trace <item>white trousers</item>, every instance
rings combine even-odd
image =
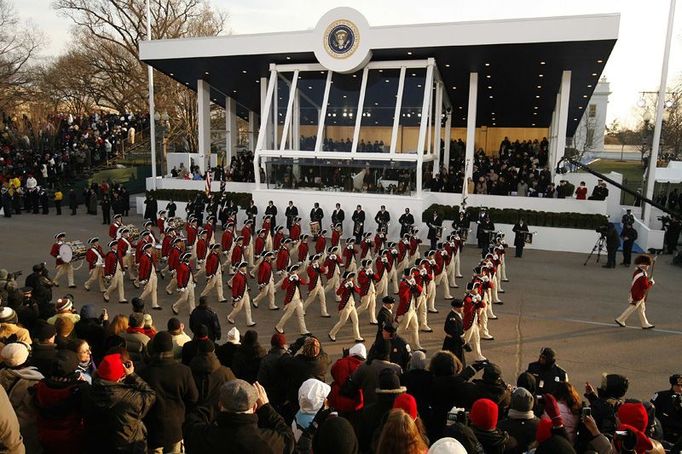
[[[324,288],[325,292],[331,289],[335,296],[336,300],[336,301],[340,301],[340,296],[335,294],[337,289],[340,284],[340,280],[338,271],[339,270],[335,271],[332,277],[327,282]]]
[[[305,322],[303,307],[300,297],[299,292],[296,292],[291,302],[285,305],[283,314],[280,320],[276,325],[276,329],[280,331],[284,331],[284,327],[291,316],[295,314],[298,324],[299,334],[303,335],[308,333]]]
[[[267,298],[270,309],[277,309],[277,306],[275,302],[275,285],[274,280],[272,274],[270,279],[264,286],[259,289],[259,292],[253,300],[253,304],[256,306],[265,298]]]
[[[149,279],[145,285],[142,293],[140,297],[143,301],[149,296],[151,296],[152,307],[159,307],[157,299],[157,288],[158,280],[155,268],[153,266]]]
[[[106,288],[103,277],[103,268],[100,266],[96,266],[89,271],[89,276],[88,280],[84,284],[84,288],[89,290],[92,284],[96,281],[98,282],[100,292],[105,292]]]
[[[436,286],[440,285],[443,290],[443,296],[445,299],[449,299],[453,298],[450,292],[449,279],[448,275],[447,270],[443,270],[440,275],[436,276],[435,282]]]
[[[111,279],[108,287],[104,294],[107,300],[111,295],[116,289],[118,292],[118,298],[119,302],[125,300],[124,290],[123,274],[119,266]]]
[[[640,300],[629,304],[624,311],[616,320],[623,324],[625,324],[628,318],[636,311],[640,322],[641,327],[646,328],[651,326],[651,325],[646,316],[646,304],[644,300]]]
[[[436,311],[435,305],[436,293],[436,288],[437,288],[435,279],[430,281],[427,287],[427,309],[432,312]],[[448,291],[449,294],[449,288]]]
[[[376,316],[376,292],[374,288],[374,284],[370,282],[370,287],[366,295],[361,298],[361,305],[357,309],[357,313],[359,314],[368,309],[369,313],[370,323],[374,324],[377,323]]]
[[[422,349],[419,338],[418,325],[419,324],[417,314],[414,309],[415,308],[410,307],[410,309],[404,314],[401,317],[398,328],[398,334],[404,337],[407,336],[410,338],[411,342],[415,349]]]
[[[456,282],[456,269],[455,258],[453,258],[448,265],[447,265],[444,273],[448,279],[448,285],[457,288],[458,286]]]
[[[56,266],[56,273],[53,282],[58,283],[59,280],[65,273],[67,277],[68,286],[75,286],[74,279],[74,272],[73,267],[71,263],[64,263]]]
[[[475,361],[483,361],[487,359],[482,355],[480,344],[480,333],[477,319],[473,323],[469,329],[464,332],[464,342],[469,344],[475,357]]]
[[[392,282],[393,289],[393,293],[396,294],[399,292],[398,277],[397,270],[395,266],[394,266],[388,274],[388,278],[389,282]]]
[[[206,296],[215,288],[217,296],[219,302],[225,301],[223,290],[222,272],[219,268],[216,273],[208,279],[205,287],[200,296]]]
[[[185,289],[181,290],[179,298],[176,301],[172,306],[177,311],[178,306],[186,303],[189,307],[189,313],[191,314],[195,307],[195,285],[190,276],[190,279]]]
[[[349,318],[351,319],[353,333],[355,341],[362,339],[359,329],[359,320],[353,297],[350,297],[345,307],[339,311],[339,320],[328,334],[333,338],[336,338],[338,331],[345,325]]]
[[[504,255],[502,256],[501,267],[501,280],[506,281],[508,280],[506,272],[506,256]]]
[[[461,271],[461,263],[460,259],[461,251],[462,250],[458,251],[453,260],[454,260],[455,264],[455,269],[456,277],[462,276]]]
[[[429,331],[432,329],[428,326],[427,297],[426,292],[424,292],[416,298],[416,308],[417,318],[419,322],[419,328],[425,331]]]
[[[318,277],[318,281],[316,287],[311,291],[309,293],[303,305],[304,313],[306,312],[308,307],[315,299],[315,298],[319,298],[321,310],[321,316],[325,317],[329,316],[327,308],[325,291]]]
[[[251,302],[249,294],[246,291],[240,301],[236,303],[233,309],[228,316],[229,320],[235,321],[235,318],[243,308],[245,312],[246,322],[248,327],[254,324],[252,317],[251,310]]]
[[[387,296],[388,290],[388,275],[385,271],[381,279],[377,282],[376,287],[376,294],[381,297]]]

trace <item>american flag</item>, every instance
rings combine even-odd
[[[205,183],[206,181],[205,191],[207,195],[210,194],[211,190],[211,186],[212,180],[211,175],[211,171],[209,168],[206,172]]]

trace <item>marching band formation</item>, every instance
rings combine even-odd
[[[433,332],[428,321],[429,314],[438,313],[437,301],[454,299],[451,290],[458,288],[457,279],[463,279],[460,257],[469,232],[469,222],[465,212],[452,224],[453,232],[444,238],[442,220],[435,211],[427,223],[430,248],[423,248],[408,208],[400,217],[401,237],[392,242],[386,235],[391,217],[383,205],[375,217],[376,232],[365,231],[365,214],[360,204],[352,214],[353,234],[345,239],[342,225],[345,215],[339,204],[332,214],[331,234],[321,226],[324,216],[318,204],[311,210],[310,233],[303,233],[297,208],[290,202],[286,210],[286,226],[274,224],[276,212],[271,201],[258,229],[256,223],[257,209],[252,203],[241,229],[237,224],[235,211],[222,221],[222,234],[218,236],[215,215],[209,215],[203,227],[193,214],[185,221],[177,217],[168,218],[165,210],[159,211],[157,222],[145,221],[141,230],[124,223],[122,215],[116,215],[109,229],[108,251],[104,252],[99,237],[91,237],[86,244],[68,240],[65,232],[58,233],[50,252],[56,261],[55,286],[66,275],[69,288],[74,288],[74,264],[84,259],[90,273],[83,287],[89,292],[96,284],[106,303],[113,299],[126,304],[125,280],[141,291],[140,299],[151,302],[153,310],[163,310],[157,301],[158,279],[170,278],[165,290],[168,295],[179,295],[170,308],[176,316],[181,309],[194,310],[196,285],[203,285],[200,296],[215,294],[219,303],[233,303],[227,321],[232,324],[243,311],[247,327],[256,325],[251,311],[266,301],[269,310],[284,310],[274,330],[283,334],[291,316],[295,316],[297,333],[307,335],[306,314],[320,310],[320,317],[329,318],[327,294],[334,294],[339,319],[327,335],[332,342],[349,321],[355,342],[363,342],[359,318],[366,312],[370,325],[386,324],[386,316],[377,321],[377,299],[384,308],[398,306],[388,319],[415,349],[424,350],[420,342],[420,332]],[[501,304],[502,282],[508,282],[505,257],[507,246],[502,233],[491,231],[487,250],[466,286],[466,294],[452,306],[461,308],[462,342],[472,349],[477,361],[485,361],[479,340],[493,340],[487,321],[497,319],[493,311],[493,304]],[[282,306],[277,305],[276,289],[284,291]],[[223,277],[230,293],[226,298]]]

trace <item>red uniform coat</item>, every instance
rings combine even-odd
[[[307,259],[308,255],[309,249],[308,243],[306,241],[302,241],[299,243],[298,250],[298,260],[299,262],[303,262]]]
[[[120,238],[117,243],[117,251],[118,255],[121,259],[126,255],[129,248],[133,246],[130,242],[130,240],[124,238]]]
[[[279,249],[276,260],[276,266],[278,271],[283,271],[289,266],[290,260],[290,255],[289,251],[285,245]]]
[[[152,241],[146,236],[145,237],[141,239],[136,243],[135,248],[135,263],[139,263],[141,257],[143,253],[142,249],[145,244]]]
[[[444,270],[445,266],[445,258],[441,253],[441,251],[437,251],[434,257],[435,257],[435,265],[433,269],[436,276],[440,275]]]
[[[384,256],[387,260],[386,264],[385,262],[385,267],[388,272],[389,272],[393,269],[394,261],[394,257],[391,251],[387,251]]]
[[[268,232],[270,232],[272,227],[271,218],[268,217],[263,220],[262,228],[266,230]]]
[[[301,234],[301,228],[300,224],[296,223],[297,224],[293,224],[291,228],[289,233],[289,237],[293,240],[298,240]]]
[[[350,298],[353,294],[360,294],[360,288],[354,285],[350,286],[347,286],[345,280],[339,287],[335,293],[341,297],[338,306],[338,310],[340,311],[344,309],[348,302]]]
[[[97,262],[100,257],[104,259],[104,253],[100,245],[91,247],[87,250],[85,258],[88,264],[90,270],[96,267]]]
[[[410,255],[414,255],[417,252],[419,245],[422,241],[421,240],[414,237],[413,236],[410,240],[410,245],[409,249],[410,251]]]
[[[206,239],[201,239],[197,240],[196,249],[197,260],[205,260],[207,253],[208,243]]]
[[[191,269],[189,263],[181,262],[177,268],[177,285],[179,289],[183,289],[187,287],[190,278],[193,279]]]
[[[377,233],[374,238],[374,247],[375,251],[379,251],[383,246],[385,242],[385,235],[383,235],[379,233]]]
[[[168,257],[169,254],[172,246],[171,247],[172,240],[175,238],[171,235],[165,235],[162,242],[162,246],[161,251],[162,257]]]
[[[444,244],[444,249],[447,253],[447,257],[444,257],[445,265],[449,265],[452,260],[454,252],[455,254],[456,252],[456,246],[454,249],[449,242]]]
[[[343,252],[344,266],[346,267],[350,266],[351,262],[355,259],[355,251],[354,246],[349,246],[345,248],[344,248]]]
[[[177,247],[172,247],[169,253],[168,260],[168,266],[171,271],[177,269],[178,266],[180,262],[180,258],[182,251]]]
[[[51,248],[50,255],[56,258],[56,264],[57,266],[61,265],[65,263],[61,258],[58,258],[60,248],[63,243],[59,242],[53,244]]]
[[[233,266],[237,266],[242,260],[243,256],[243,247],[237,244],[235,244],[232,250],[231,259],[231,263]]]
[[[381,280],[384,276],[385,270],[386,265],[382,259],[376,261],[376,274],[375,276],[377,281]]]
[[[398,244],[398,261],[401,262],[404,260],[406,254],[409,249],[410,245],[409,240],[408,242],[402,241],[401,240]]]
[[[646,272],[639,267],[633,274],[633,280],[631,285],[630,294],[632,301],[635,302],[640,301],[646,299],[647,293],[648,291],[653,285],[647,276]]]
[[[331,254],[325,259],[324,266],[326,269],[326,278],[331,279],[336,269],[336,267],[341,265],[341,261],[339,257],[334,254]]]
[[[165,219],[161,218],[157,218],[156,225],[162,235],[165,231]]]
[[[223,250],[223,251],[228,252],[232,247],[233,242],[234,238],[234,234],[232,230],[230,229],[226,229],[225,231],[224,229],[221,239],[221,246]]]
[[[214,233],[214,227],[213,223],[208,223],[204,225],[204,229],[207,233],[207,237],[206,239],[207,243],[210,243]]]
[[[474,322],[476,316],[480,311],[480,301],[477,303],[474,301],[475,295],[471,294],[467,294],[464,298],[463,303],[464,303],[463,310],[463,323],[465,331],[471,328]]]
[[[377,277],[371,269],[362,268],[358,274],[358,282],[360,290],[360,296],[366,296],[368,292],[370,287],[370,283],[374,281],[378,281]]]
[[[403,279],[399,285],[399,305],[395,316],[401,316],[407,313],[413,298],[414,297],[422,293],[423,289],[419,284],[413,286],[407,281]]]
[[[588,190],[587,187],[579,186],[575,192],[577,201],[578,200],[584,200],[587,198],[587,194]]]
[[[338,230],[333,230],[331,236],[331,245],[334,246],[338,246],[340,240],[341,234]]]
[[[110,250],[105,257],[105,264],[104,275],[109,278],[113,276],[119,266],[122,268],[122,263],[116,252]]]
[[[259,235],[255,238],[254,245],[254,254],[259,255],[260,255],[263,250],[264,250],[265,244],[265,238],[260,235]]]
[[[196,227],[195,227],[190,224],[186,224],[187,242],[188,246],[193,246],[196,240],[198,231]]]
[[[153,259],[151,255],[147,253],[143,253],[140,258],[139,273],[139,281],[148,281],[153,271]]]
[[[250,243],[252,234],[251,233],[251,228],[247,225],[246,225],[242,228],[241,233],[242,238],[243,236],[243,246],[247,248]]]
[[[289,304],[292,300],[297,290],[298,290],[300,298],[300,285],[307,285],[307,282],[303,281],[297,275],[293,275],[286,278],[282,283],[282,287],[285,291],[285,296],[284,305]]]
[[[308,290],[310,291],[314,290],[318,283],[320,279],[320,274],[322,273],[322,269],[320,266],[316,266],[312,264],[309,264],[306,269],[306,271],[308,278]]]
[[[210,252],[206,259],[205,270],[207,278],[211,277],[217,273],[220,262],[219,254],[215,252]]]
[[[115,239],[117,236],[118,229],[121,227],[121,223],[117,222],[115,222],[111,224],[109,228],[109,236],[113,239]]]
[[[326,248],[326,238],[320,235],[316,240],[315,243],[315,250],[316,254],[323,254]]]
[[[273,249],[276,250],[280,248],[281,244],[284,239],[284,235],[281,231],[276,232],[273,238]]]
[[[262,260],[259,266],[258,271],[257,281],[259,285],[264,285],[268,283],[271,279],[272,275],[272,264],[266,260]]]
[[[371,239],[366,239],[362,241],[360,257],[363,258],[367,257],[368,254],[371,250],[373,246],[373,243]]]
[[[246,274],[241,272],[237,272],[232,280],[232,295],[233,301],[239,301],[244,295],[248,290],[248,285],[247,278]]]

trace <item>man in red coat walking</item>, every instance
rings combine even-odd
[[[306,327],[300,288],[301,285],[307,285],[306,281],[301,280],[297,273],[300,268],[298,264],[289,266],[287,270],[288,274],[282,283],[282,287],[285,292],[284,308],[284,312],[280,320],[274,328],[278,333],[283,334],[285,325],[289,318],[295,314],[297,319],[300,334],[305,335],[310,334]]]
[[[98,281],[100,292],[104,292],[106,288],[104,284],[103,273],[105,255],[99,243],[99,237],[93,237],[88,240],[90,247],[86,253],[86,259],[89,269],[89,279],[85,282],[84,287],[86,291],[90,291],[90,286],[96,281]]]
[[[159,310],[163,309],[158,305],[157,296],[157,287],[156,264],[151,253],[153,247],[152,243],[145,243],[142,249],[142,253],[139,260],[139,283],[144,286],[143,292],[139,298],[143,300],[151,295],[152,309]]]
[[[425,351],[421,346],[419,338],[419,330],[418,332],[419,323],[416,310],[416,300],[424,289],[415,281],[414,274],[419,272],[416,268],[405,268],[399,287],[399,304],[396,313],[396,320],[399,324],[398,331],[399,335],[409,335],[412,341],[410,345],[414,345],[416,349]]]
[[[270,310],[278,310],[279,308],[275,302],[275,289],[274,274],[272,264],[275,254],[271,251],[263,252],[262,257],[258,266],[257,276],[257,280],[259,291],[258,295],[253,300],[254,307],[258,307],[259,302],[263,299],[267,298]]]
[[[646,255],[640,255],[635,260],[636,269],[633,274],[629,297],[628,306],[625,310],[615,321],[620,327],[625,327],[627,320],[633,312],[637,312],[642,329],[651,329],[656,326],[648,322],[646,315],[646,301],[648,292],[655,284],[654,280],[649,278],[647,273],[653,262],[650,256]]]
[[[335,343],[338,331],[345,325],[349,317],[351,320],[353,333],[355,342],[365,342],[360,334],[358,317],[354,299],[360,294],[360,288],[356,286],[354,281],[355,273],[346,271],[343,276],[343,280],[336,292],[341,298],[338,306],[339,312],[339,320],[328,334],[329,339]]]
[[[195,309],[195,296],[194,292],[195,286],[195,282],[190,263],[192,254],[186,251],[182,256],[176,271],[177,273],[177,291],[180,292],[180,296],[177,301],[173,304],[171,309],[175,315],[179,314],[177,309],[180,304],[187,303],[189,307],[189,314]]]
[[[214,243],[209,246],[210,251],[207,256],[205,264],[205,270],[207,281],[206,285],[200,296],[207,296],[215,287],[219,303],[225,303],[228,301],[224,298],[223,289],[223,284],[222,275],[223,271],[221,262],[220,261],[220,244]]]
[[[124,294],[123,271],[123,263],[117,251],[118,245],[118,240],[114,240],[109,243],[110,250],[105,257],[104,277],[109,283],[107,289],[103,294],[104,301],[109,303],[110,297],[114,290],[118,290],[119,303],[127,303]]]
[[[237,265],[237,271],[232,280],[232,301],[233,309],[227,317],[228,322],[231,324],[235,324],[235,318],[243,308],[245,312],[247,326],[251,327],[256,325],[252,318],[251,311],[251,302],[249,292],[247,270],[248,264],[245,260]]]

